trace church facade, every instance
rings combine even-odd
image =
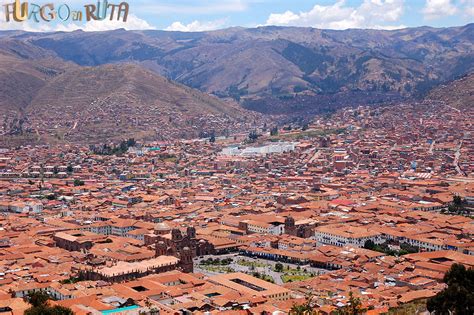
[[[176,228],[171,230],[171,238],[169,233],[164,233],[163,229],[155,230],[155,257],[163,256],[163,255],[176,257],[180,259],[179,267],[184,272],[193,272],[193,258],[200,256],[214,254],[214,246],[207,241],[196,237],[196,231],[194,227],[191,226],[186,229],[186,233],[183,233],[180,229]]]

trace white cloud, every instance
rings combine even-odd
[[[465,7],[461,8],[464,17],[470,19],[474,17],[474,0],[461,0],[460,3]],[[470,23],[472,23],[472,20],[469,20]]]
[[[78,30],[82,30],[87,32],[112,30],[122,28],[128,30],[136,30],[157,29],[146,21],[137,17],[137,16],[130,13],[126,22],[106,19],[101,21],[92,21],[81,24],[70,22],[58,22],[54,24],[51,24],[47,22],[41,22],[37,23],[32,21],[18,22],[11,21],[7,23],[3,15],[0,16],[0,30],[21,30],[31,32],[52,32],[61,31],[68,32]]]
[[[172,14],[191,14],[198,15],[207,14],[205,15],[214,14],[218,14],[234,12],[240,12],[245,11],[248,7],[249,0],[209,0],[205,1],[201,1],[182,3],[176,3],[170,4],[151,1],[137,6],[135,8],[141,12],[146,12],[149,14],[159,15]]]
[[[226,21],[225,19],[218,19],[220,20],[202,22],[197,20],[192,22],[188,24],[184,24],[181,22],[177,21],[173,23],[164,30],[170,31],[191,32],[206,31],[215,30],[221,28],[225,25]]]
[[[467,7],[465,11],[464,11],[466,16],[469,17],[474,17],[474,6],[470,7]]]
[[[397,23],[403,14],[404,10],[404,0],[365,0],[357,7],[347,5],[345,0],[339,0],[331,5],[315,5],[310,11],[306,12],[295,13],[291,11],[287,11],[283,13],[272,13],[266,21],[266,25],[297,26],[336,29],[359,28],[374,28],[391,29],[403,27]]]
[[[157,29],[146,21],[137,17],[137,16],[133,14],[129,14],[129,16],[126,22],[113,20],[113,21],[108,20],[106,21],[91,21],[86,23],[82,30],[87,31],[103,31],[116,29],[123,28],[127,30],[142,30]]]
[[[457,13],[458,11],[457,7],[453,4],[451,0],[427,0],[425,5],[422,11],[424,15],[425,19],[431,20],[440,18],[444,16],[451,16]]]

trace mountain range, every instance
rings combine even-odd
[[[233,28],[207,32],[132,31],[31,33],[16,31],[0,31],[0,114],[4,117],[3,134],[46,131],[49,138],[85,139],[95,141],[118,137],[125,131],[138,136],[168,138],[194,135],[227,128],[237,128],[260,118],[254,111],[271,114],[302,115],[320,113],[351,105],[396,102],[425,94],[434,87],[474,72],[474,23],[462,27],[440,28],[421,27],[389,31],[352,29],[343,31],[288,27]]]

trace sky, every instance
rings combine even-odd
[[[23,22],[6,22],[4,4],[15,2],[12,0],[0,0],[0,30],[20,29],[30,31],[73,31],[79,29],[86,31],[101,31],[121,28],[138,30],[151,29],[188,32],[193,31],[206,31],[236,26],[247,27],[256,27],[270,25],[311,27],[329,29],[367,28],[374,29],[394,29],[421,26],[446,27],[463,25],[474,22],[474,0],[128,0],[130,7],[128,22],[103,20],[78,23],[70,21],[37,22],[30,20]],[[56,8],[65,3],[73,10],[83,9],[84,4],[95,4],[98,0],[29,0],[30,4],[41,5],[52,2]],[[113,4],[118,4],[123,0],[108,0]]]

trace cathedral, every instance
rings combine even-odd
[[[184,272],[193,272],[193,258],[197,256],[209,255],[214,253],[214,247],[206,240],[196,238],[196,232],[195,228],[191,226],[187,227],[185,235],[180,229],[175,228],[170,231],[166,224],[158,223],[155,229],[155,255],[156,257],[164,255],[169,256],[174,256],[180,259],[180,269]]]

